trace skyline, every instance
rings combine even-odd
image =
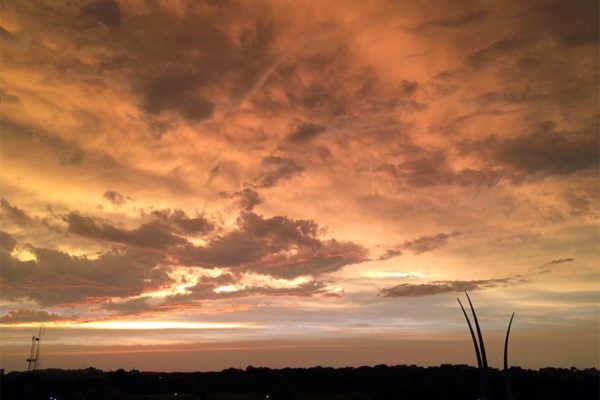
[[[511,332],[511,364],[526,367],[600,367],[600,334],[598,72],[598,2],[535,1],[523,3],[463,0],[405,4],[389,1],[313,3],[307,2],[101,0],[82,3],[65,1],[3,2],[0,18],[0,205],[2,253],[0,267],[0,365],[8,370],[25,369],[30,337],[42,323],[47,327],[42,349],[47,367],[95,367],[90,355],[105,369],[164,365],[167,370],[221,369],[239,363],[260,366],[475,363],[457,296],[467,289],[474,300],[493,366],[501,366],[501,342],[512,311],[516,313]],[[212,354],[202,361],[181,354]]]

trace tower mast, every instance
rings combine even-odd
[[[39,329],[37,340],[37,345],[33,370],[37,370],[40,365],[41,360],[40,359],[40,353],[41,337],[44,332],[43,331],[43,325],[41,325]]]
[[[29,358],[27,359],[28,365],[28,371],[32,371],[32,367],[35,361],[34,357],[36,345],[36,338],[37,337],[33,336],[31,345],[30,354]]]
[[[43,324],[39,329],[38,336],[33,336],[31,346],[29,359],[25,360],[28,362],[28,371],[33,371],[37,370],[40,364],[40,343],[41,337],[43,333]]]

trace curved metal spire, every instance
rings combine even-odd
[[[478,368],[482,369],[482,363],[481,356],[478,344],[469,318],[459,298],[457,298],[457,299],[462,310],[468,325],[471,335],[476,354],[478,366]]]
[[[468,301],[470,305],[477,331],[481,353],[482,363],[483,368],[487,369],[488,367],[486,354],[483,337],[480,328],[476,314],[474,308],[467,292],[465,291]]]
[[[509,336],[512,323],[515,313],[513,312],[509,323],[505,339],[504,350],[504,370],[508,370],[508,350]]]

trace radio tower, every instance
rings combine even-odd
[[[31,345],[30,354],[29,358],[27,359],[28,365],[28,371],[33,371],[37,370],[40,364],[40,340],[43,333],[43,324],[39,329],[38,336],[33,336]]]

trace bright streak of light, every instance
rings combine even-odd
[[[238,288],[234,285],[224,285],[226,286],[221,286],[214,289],[214,292],[219,293],[225,293],[234,292],[238,290]]]
[[[30,251],[26,249],[20,248],[16,248],[12,251],[11,256],[17,259],[22,262],[33,261],[37,261],[35,254]]]

